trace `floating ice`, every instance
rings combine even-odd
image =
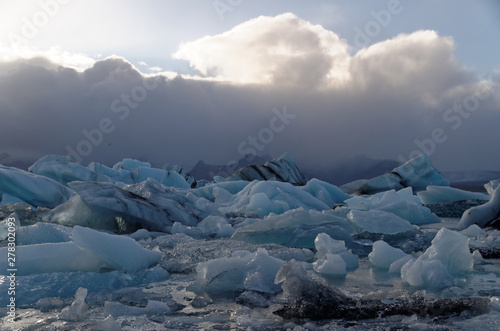
[[[114,269],[128,272],[129,273],[134,273],[142,269],[145,269],[155,264],[160,260],[162,255],[160,252],[148,250],[142,247],[134,239],[124,236],[114,235],[78,226],[73,229],[72,238],[77,245],[81,248],[92,252],[98,256]]]
[[[390,269],[391,265],[396,261],[404,257],[409,256],[401,250],[393,247],[389,245],[385,242],[381,240],[374,242],[372,251],[368,256],[370,261],[374,266],[385,269]]]
[[[170,171],[159,169],[152,168],[148,167],[139,167],[132,172],[132,174],[136,183],[139,183],[148,179],[153,179],[163,185],[170,187],[185,189],[191,188],[191,185],[186,182],[185,178],[178,173],[174,171]]]
[[[345,269],[354,269],[359,266],[358,261],[358,256],[349,252],[348,251],[343,240],[336,240],[331,238],[327,233],[321,233],[316,236],[314,243],[317,252],[315,256],[318,260],[328,260],[327,256],[332,254],[337,255],[342,259],[345,265]],[[327,263],[332,263],[332,258],[330,258],[331,261]]]
[[[314,197],[310,194],[288,183],[269,181],[254,181],[249,184],[241,191],[236,194],[231,202],[223,204],[220,210],[227,214],[235,215],[264,217],[272,213],[277,214],[281,214],[289,210],[302,207],[306,210],[327,210],[332,208]]]
[[[6,193],[23,201],[33,206],[37,206],[52,208],[66,201],[73,194],[72,190],[49,178],[41,176],[15,168],[0,165],[0,195],[2,196]]]
[[[114,231],[127,231],[136,230],[139,226],[154,231],[170,232],[173,221],[166,212],[154,204],[140,196],[122,189],[110,183],[88,182],[71,182],[69,184],[78,194],[65,203],[52,210],[50,214],[46,216],[46,220],[69,226],[78,225],[100,229],[104,229]]]
[[[110,178],[112,183],[117,183],[132,184],[134,183],[134,179],[131,172],[125,169],[119,168],[121,169],[116,169],[110,168],[102,164],[96,162],[92,162],[86,167],[90,170],[96,173],[106,176]]]
[[[229,202],[233,195],[243,190],[249,183],[248,181],[232,181],[228,182],[220,182],[212,183],[205,185],[205,186],[190,190],[193,194],[199,197],[202,197],[213,202],[224,203]],[[217,197],[220,193],[223,195],[223,199],[216,201]],[[226,193],[221,193],[222,192],[228,192]]]
[[[151,164],[150,163],[137,160],[128,158],[126,158],[121,161],[117,163],[113,166],[113,170],[119,170],[123,169],[131,172],[136,170],[141,167],[146,168],[151,168]]]
[[[198,227],[205,236],[222,238],[223,237],[231,237],[235,231],[231,225],[228,222],[226,218],[219,216],[212,216],[207,217],[201,221],[198,225]]]
[[[227,178],[228,181],[241,180],[251,181],[256,180],[270,180],[284,182],[288,182],[293,184],[302,185],[306,184],[307,180],[297,167],[293,159],[289,153],[286,153],[276,160],[269,161],[260,166],[256,165],[247,166],[239,170],[231,176]]]
[[[328,206],[332,206],[338,203],[343,202],[350,197],[336,186],[322,181],[317,179],[311,179],[306,185],[301,189],[309,193],[313,196],[327,204]]]
[[[16,230],[16,245],[32,245],[46,243],[58,243],[67,242],[71,241],[71,236],[72,228],[56,224],[47,223],[43,222],[40,222],[33,225],[27,226],[18,227]]]
[[[445,202],[451,202],[465,200],[483,200],[488,201],[490,198],[490,196],[486,194],[477,192],[471,192],[450,187],[441,186],[437,186],[429,185],[425,191],[418,192],[417,194],[421,201],[425,204],[435,204]]]
[[[458,225],[458,229],[465,229],[471,225],[476,224],[483,228],[491,221],[497,220],[500,216],[500,186],[498,186],[493,193],[490,200],[486,203],[480,206],[470,208],[463,214]]]
[[[50,178],[62,184],[67,185],[67,183],[74,181],[88,181],[111,182],[111,179],[107,176],[93,171],[74,162],[69,156],[48,155],[43,157],[33,164],[28,170],[32,173]]]
[[[462,234],[468,237],[477,238],[475,237],[483,236],[483,237],[487,236],[487,233],[477,225],[476,224],[472,224],[467,228],[459,232]]]
[[[269,256],[265,249],[260,248],[254,253],[247,251],[234,251],[231,257],[224,258],[220,258],[199,263],[196,268],[197,274],[197,279],[194,285],[195,290],[201,292],[241,292],[247,290],[265,293],[277,293],[281,289],[273,283],[278,271],[285,261]]]
[[[500,183],[500,179],[495,179],[497,180],[492,180],[484,185],[485,189],[487,190],[488,194],[493,195],[493,193],[497,187],[498,187]]]
[[[75,299],[71,306],[64,308],[59,316],[60,319],[68,321],[80,321],[86,319],[89,312],[89,308],[85,301],[87,294],[87,289],[80,287],[77,291],[75,295]]]
[[[440,222],[440,218],[430,212],[429,208],[423,206],[419,198],[413,194],[411,188],[406,188],[398,191],[392,190],[378,193],[372,196],[366,197],[356,196],[345,201],[350,209],[369,210],[380,210],[392,213],[410,222],[410,223],[419,225],[424,224]]]
[[[115,269],[134,273],[140,270],[145,269],[159,261],[161,257],[161,253],[144,249],[132,239],[128,237],[108,234],[87,228],[77,227],[73,228],[72,235],[73,242],[49,243],[20,246],[16,246],[16,263],[19,275],[37,274],[51,272],[73,272],[77,271],[96,272]],[[0,263],[1,270],[7,270],[7,247],[2,247],[0,251],[0,255],[5,257]]]
[[[397,234],[411,231],[415,231],[415,228],[407,221],[391,213],[379,210],[361,211],[363,210],[351,210],[348,215],[348,218],[361,229],[371,233],[392,234]]]
[[[432,241],[432,245],[415,261],[409,261],[401,268],[401,276],[403,280],[413,286],[443,287],[455,284],[454,277],[463,273],[469,271],[473,268],[473,257],[469,250],[468,238],[457,232],[442,228],[436,235]]]
[[[273,243],[289,247],[315,248],[314,241],[318,234],[325,233],[331,237],[337,239],[344,240],[348,247],[354,249],[360,249],[361,247],[353,241],[351,235],[357,233],[359,228],[345,218],[340,216],[331,210],[320,211],[306,210],[299,208],[280,215],[271,215],[261,220],[248,220],[242,223],[236,230],[232,237],[235,240],[239,240],[254,244]]]
[[[324,259],[319,260],[314,263],[313,266],[314,271],[324,275],[346,275],[346,264],[342,258],[339,254],[326,254],[326,260]]]
[[[372,194],[393,189],[397,190],[404,187],[412,187],[415,192],[424,190],[428,185],[446,186],[450,185],[449,181],[444,178],[434,167],[425,153],[408,161],[404,164],[394,169],[389,173],[374,178],[366,182],[360,189],[361,192],[367,194]]]

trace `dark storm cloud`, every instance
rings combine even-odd
[[[252,21],[263,33],[249,34],[256,29],[235,29],[223,35],[203,38],[203,48],[188,43],[181,47],[183,55],[209,77],[211,71],[227,82],[182,78],[168,79],[163,76],[146,77],[124,59],[112,58],[97,62],[82,73],[40,58],[0,63],[0,152],[36,158],[46,154],[70,154],[84,164],[95,161],[111,164],[125,157],[141,158],[157,164],[164,163],[193,164],[200,160],[222,163],[242,157],[242,153],[257,152],[276,156],[289,150],[300,165],[321,168],[358,154],[406,160],[416,151],[428,151],[437,166],[444,169],[479,168],[500,169],[500,156],[494,152],[500,133],[496,127],[500,121],[499,74],[488,76],[482,81],[455,61],[453,40],[438,35],[432,31],[421,31],[380,42],[349,57],[345,43],[333,33],[290,16]],[[269,31],[274,31],[273,38],[282,41],[279,49],[267,50],[262,47],[269,38]],[[301,38],[289,38],[296,29],[305,39],[315,35],[317,39],[301,49]],[[226,51],[222,60],[216,56],[202,57],[209,49]],[[245,50],[235,45],[246,39]],[[324,74],[310,75],[318,70]]]

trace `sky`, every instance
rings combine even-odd
[[[210,163],[224,164],[251,154],[278,156],[289,151],[296,161],[309,169],[322,170],[357,155],[403,161],[426,152],[439,170],[500,170],[500,156],[497,152],[500,133],[500,3],[496,1],[447,0],[323,1],[287,0],[268,1],[254,0],[148,0],[144,1],[118,0],[0,1],[0,164],[16,160],[35,160],[46,154],[68,155],[83,165],[96,161],[111,165],[126,157],[138,158],[156,164],[170,163],[191,167],[200,160]]]

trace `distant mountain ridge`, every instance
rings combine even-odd
[[[212,164],[208,164],[201,160],[197,163],[189,173],[192,176],[197,180],[203,180],[201,179],[212,181],[214,176],[228,177],[234,173],[242,168],[255,164],[259,165],[264,164],[268,161],[274,159],[268,155],[261,156],[251,155],[246,155],[235,164],[217,165]]]

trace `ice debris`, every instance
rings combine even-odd
[[[385,269],[390,269],[393,263],[402,258],[408,257],[408,255],[401,250],[393,247],[381,240],[374,242],[372,251],[368,256],[370,261],[374,266]]]
[[[476,224],[483,228],[490,222],[495,221],[500,218],[500,186],[498,186],[493,193],[490,200],[484,204],[479,206],[470,208],[463,214],[458,225],[458,229],[465,229],[471,225]]]
[[[429,185],[424,192],[423,190],[417,193],[417,194],[423,204],[435,204],[445,202],[452,202],[466,200],[483,200],[487,201],[490,199],[490,195],[478,192],[471,192],[450,187]]]
[[[60,319],[68,321],[80,321],[85,319],[89,313],[89,308],[85,301],[88,292],[86,288],[79,287],[75,295],[75,299],[71,306],[63,309],[59,316]]]

